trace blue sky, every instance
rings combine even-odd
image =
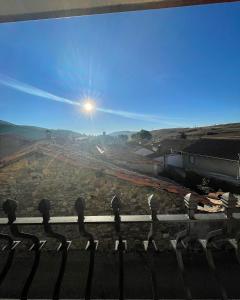
[[[121,130],[130,130],[193,126],[240,121],[240,3],[230,3],[190,7],[78,17],[71,18],[0,24],[0,119],[16,123],[52,128],[61,128],[90,133],[110,132]],[[80,107],[74,103],[81,103],[85,97],[93,98],[99,109],[90,117],[82,113]]]

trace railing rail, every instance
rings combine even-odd
[[[189,216],[186,214],[158,214],[156,217],[159,222],[166,223],[186,223],[209,222],[228,222],[228,219],[224,213],[218,213],[208,214],[200,213],[194,215],[194,219],[189,219]],[[84,223],[87,224],[105,224],[110,223],[115,224],[114,216],[109,215],[105,215],[99,216],[85,216]],[[121,215],[121,223],[151,223],[151,215]],[[50,218],[49,223],[58,225],[65,224],[78,224],[78,220],[77,216],[56,216]],[[38,217],[17,217],[13,224],[24,225],[38,225],[42,224],[42,218]],[[8,225],[8,218],[0,218],[0,226]],[[233,213],[233,218],[240,221],[240,213]]]
[[[148,268],[152,286],[152,299],[156,300],[159,299],[158,283],[158,270],[156,270],[155,259],[158,252],[157,246],[155,242],[156,234],[159,224],[172,224],[185,226],[185,229],[177,233],[175,238],[170,241],[176,256],[177,263],[182,280],[183,290],[185,293],[185,299],[192,299],[191,290],[187,279],[182,252],[190,247],[193,242],[198,243],[205,253],[210,272],[219,289],[219,298],[224,300],[229,299],[225,288],[222,283],[221,279],[218,275],[217,268],[214,262],[214,256],[212,250],[219,241],[226,243],[235,250],[236,259],[236,263],[240,262],[240,228],[235,229],[240,225],[240,218],[239,207],[237,207],[237,200],[232,194],[228,193],[222,196],[222,200],[225,210],[223,213],[207,214],[196,214],[197,204],[190,194],[186,195],[184,199],[184,203],[186,208],[186,214],[158,214],[160,207],[160,203],[153,195],[148,198],[148,203],[151,213],[150,215],[121,215],[121,200],[116,196],[112,199],[111,204],[113,215],[103,216],[84,216],[85,204],[84,199],[78,198],[75,204],[75,209],[78,216],[66,216],[50,217],[50,201],[44,199],[40,201],[38,208],[43,217],[26,217],[16,218],[17,203],[12,200],[6,200],[3,204],[3,210],[6,214],[8,218],[0,218],[0,225],[2,228],[9,226],[12,237],[22,240],[32,241],[31,251],[34,251],[35,255],[30,273],[25,283],[19,299],[28,299],[28,293],[34,278],[37,273],[42,249],[45,243],[38,238],[35,234],[21,232],[17,225],[22,225],[27,226],[32,225],[43,226],[46,236],[53,238],[60,243],[57,251],[61,253],[60,265],[57,278],[54,286],[52,299],[59,299],[67,262],[69,248],[71,244],[63,234],[53,230],[52,225],[78,225],[80,236],[84,237],[87,241],[86,251],[89,250],[89,264],[85,292],[85,299],[91,299],[92,289],[92,285],[94,274],[95,253],[97,249],[98,243],[94,238],[93,234],[86,230],[85,224],[108,224],[114,226],[116,235],[115,250],[118,255],[118,294],[120,300],[125,299],[125,253],[127,249],[127,240],[125,240],[125,233],[120,224],[130,224],[130,227],[145,223],[150,225],[150,229],[146,240],[143,241],[143,248],[146,254],[144,259],[145,263]],[[14,250],[18,244],[18,241],[14,241],[11,236],[1,233],[0,236],[1,240],[7,241],[7,246],[2,248],[9,251],[7,262],[2,268],[0,284],[0,288],[7,275],[12,263],[13,258],[15,254]],[[212,223],[214,222],[217,229],[212,230],[211,225],[203,238],[196,232],[194,224]]]

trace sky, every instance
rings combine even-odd
[[[17,124],[31,125],[55,129],[68,129],[83,133],[94,134],[124,130],[154,129],[178,127],[191,127],[240,121],[240,2],[230,3],[111,14],[0,24],[0,119]],[[92,99],[97,107],[93,113],[87,114],[82,111],[82,106],[86,99]]]

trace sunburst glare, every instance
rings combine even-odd
[[[90,98],[86,98],[86,100],[85,98],[82,104],[82,111],[87,114],[92,114],[96,109],[96,104],[94,100]]]

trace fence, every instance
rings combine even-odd
[[[148,296],[154,300],[159,299],[159,293],[157,283],[157,271],[155,265],[154,259],[159,250],[155,241],[155,233],[160,223],[170,224],[181,223],[185,229],[177,233],[175,239],[169,240],[175,255],[179,273],[181,277],[182,287],[184,291],[185,299],[193,299],[192,295],[186,275],[186,272],[182,253],[196,243],[200,246],[205,254],[210,273],[218,288],[221,299],[228,299],[226,290],[218,274],[214,259],[214,249],[221,244],[228,244],[235,252],[236,258],[236,262],[240,263],[240,250],[239,246],[240,238],[240,231],[236,230],[239,226],[240,214],[237,207],[237,200],[232,194],[224,194],[223,201],[223,205],[225,208],[225,213],[207,214],[196,214],[197,204],[191,197],[191,194],[187,194],[184,199],[186,210],[186,214],[165,215],[158,214],[159,207],[159,203],[152,194],[148,199],[151,215],[120,215],[121,204],[120,199],[116,196],[113,197],[111,204],[113,215],[105,216],[84,216],[85,206],[84,199],[78,198],[75,203],[76,216],[61,217],[50,217],[50,201],[45,199],[41,200],[38,207],[41,217],[17,218],[16,213],[17,205],[15,201],[11,200],[6,200],[3,204],[3,210],[6,214],[8,218],[0,218],[0,227],[8,226],[12,235],[0,233],[0,239],[6,243],[1,250],[7,252],[7,259],[2,267],[0,271],[0,287],[6,279],[13,262],[15,254],[15,250],[21,242],[30,241],[31,243],[29,250],[33,252],[34,256],[30,272],[25,281],[20,297],[20,299],[28,299],[29,291],[35,276],[37,273],[41,262],[40,258],[44,248],[46,241],[41,241],[36,235],[23,232],[20,228],[26,228],[30,225],[42,226],[47,237],[51,237],[60,243],[57,251],[61,257],[57,278],[54,284],[52,299],[59,299],[70,247],[72,243],[63,234],[54,231],[52,225],[67,225],[78,226],[80,235],[87,239],[86,249],[89,253],[89,260],[85,292],[85,299],[91,299],[93,279],[94,277],[95,255],[97,250],[99,241],[95,240],[94,236],[86,230],[85,225],[93,223],[98,224],[109,224],[109,226],[114,226],[117,237],[115,244],[115,250],[118,256],[118,299],[124,299],[125,279],[125,273],[124,256],[127,249],[127,244],[120,226],[126,223],[136,227],[140,223],[146,223],[150,225],[150,231],[145,241],[143,241],[143,248],[147,256],[147,261],[152,288],[152,295]],[[194,228],[194,224],[209,224],[214,222],[218,224],[218,229],[209,231],[204,238],[199,237],[198,233]]]

